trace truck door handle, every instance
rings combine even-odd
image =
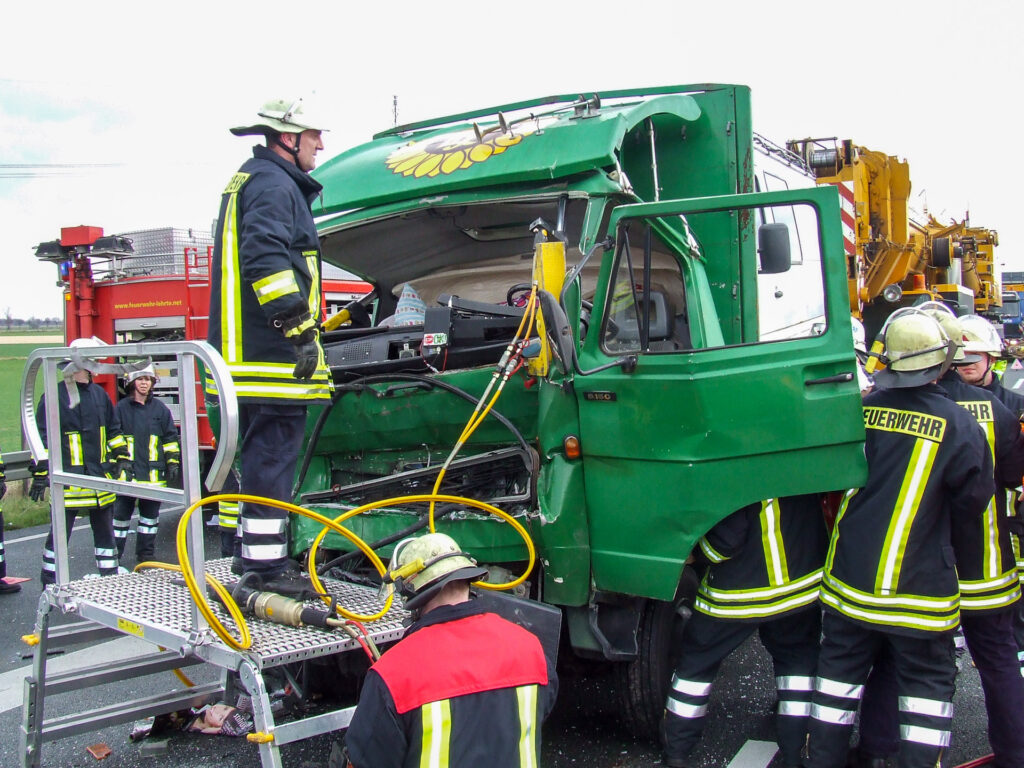
[[[854,374],[849,372],[821,378],[805,381],[805,386],[820,385],[824,384],[848,382],[853,380]]]

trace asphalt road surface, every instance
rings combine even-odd
[[[543,765],[549,768],[637,768],[661,765],[656,745],[635,740],[622,726],[609,678],[590,668],[583,672],[572,665],[562,668],[558,706],[544,727]],[[774,704],[770,659],[755,639],[744,644],[723,666],[712,695],[704,738],[693,757],[699,768],[766,768],[777,765],[770,714]],[[129,739],[130,725],[119,725],[43,745],[42,766],[124,768],[131,766],[170,768],[254,768],[260,765],[257,749],[240,738],[181,733],[133,742]],[[20,765],[19,739],[24,677],[31,662],[31,650],[19,639],[32,631],[40,588],[37,577],[45,529],[7,532],[8,574],[31,577],[20,593],[0,596],[4,619],[0,626],[0,768],[15,768]],[[985,712],[978,676],[967,658],[957,681],[953,745],[943,765],[954,766],[988,753]],[[46,699],[47,717],[137,698],[181,685],[168,673],[105,685],[96,690],[61,694]],[[50,669],[123,656],[152,647],[128,635],[116,640],[51,649]],[[282,747],[284,768],[325,768],[336,734],[327,734]],[[72,578],[79,578],[93,569],[91,531],[80,519],[72,538]],[[175,561],[173,540],[178,514],[166,512],[162,515],[156,560]],[[216,681],[220,670],[205,665],[187,668],[187,675],[197,683]],[[100,763],[85,748],[103,742],[113,751]],[[217,552],[213,530],[207,538],[207,552]],[[127,553],[134,552],[134,538],[129,539]]]

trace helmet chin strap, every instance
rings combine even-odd
[[[296,166],[298,166],[301,136],[303,134],[291,134],[296,136],[295,146],[291,147],[282,141],[282,136],[285,134],[279,134],[275,140],[275,143],[280,147],[293,156]]]

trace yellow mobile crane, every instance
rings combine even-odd
[[[875,335],[892,310],[932,299],[944,301],[959,314],[975,313],[993,316],[1001,305],[1001,286],[995,269],[994,252],[999,240],[996,231],[970,226],[968,218],[944,226],[930,215],[924,224],[911,218],[908,205],[911,187],[909,164],[904,160],[856,145],[851,140],[809,139],[787,141],[787,148],[803,158],[819,184],[834,184],[840,193],[851,313],[862,319],[869,335]]]

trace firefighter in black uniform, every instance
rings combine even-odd
[[[113,477],[126,481],[133,480],[132,465],[116,411],[105,390],[93,382],[90,372],[68,361],[63,368],[65,379],[58,387],[60,438],[62,465],[65,471],[97,477]],[[65,509],[66,536],[70,537],[75,518],[81,513],[88,513],[93,534],[96,565],[100,575],[117,574],[118,564],[112,515],[115,493],[68,485],[62,490]],[[56,559],[52,526],[44,545],[41,580],[44,585],[55,583],[56,577]],[[41,500],[49,484],[48,461],[44,459],[33,464],[33,479],[29,494],[33,500]],[[45,403],[41,397],[36,412],[36,422],[44,444],[48,447]],[[88,347],[103,344],[97,340],[83,339],[72,342],[71,347]]]
[[[165,487],[170,483],[173,487],[180,479],[180,448],[178,435],[169,408],[152,394],[157,378],[153,365],[126,374],[127,395],[118,402],[116,409],[132,460],[135,481],[140,484]],[[139,511],[136,539],[136,553],[137,563],[153,559],[159,520],[160,501],[123,495],[117,498],[114,508],[114,530],[119,560],[123,556],[131,518],[137,502]]]
[[[967,315],[960,318],[965,340],[965,351],[980,356],[981,360],[975,364],[962,367],[958,371],[967,382],[991,391],[998,399],[1020,419],[1024,420],[1024,396],[1003,386],[1000,378],[993,369],[994,361],[1002,354],[1003,346],[996,328],[986,319],[977,315]],[[1010,516],[1011,536],[1019,577],[1024,581],[1024,500],[1024,494],[1020,493],[1021,482],[1018,477],[1018,482],[1008,487],[1016,490],[1011,491],[1008,512]],[[1024,675],[1024,600],[1018,606],[1015,622],[1015,635],[1018,647],[1018,657],[1022,675]]]
[[[956,349],[934,319],[914,309],[895,312],[884,330],[886,368],[874,374],[878,389],[864,399],[868,477],[864,487],[849,495],[835,521],[822,581],[823,636],[809,726],[807,767],[838,768],[845,765],[853,723],[869,670],[881,651],[891,654],[899,691],[900,766],[936,766],[950,740],[955,666],[952,634],[959,621],[960,596],[951,536],[952,518],[960,516],[979,523],[994,492],[992,456],[977,422],[934,383],[950,366]]]
[[[984,431],[994,463],[996,491],[981,520],[961,516],[953,518],[952,541],[956,557],[961,597],[961,624],[969,651],[981,678],[988,715],[989,739],[994,751],[997,765],[1024,765],[1024,679],[1018,673],[1017,646],[1013,624],[1021,593],[1007,521],[1005,487],[1015,485],[1024,473],[1024,440],[1017,417],[988,389],[972,386],[951,369],[937,382],[948,396],[970,412]],[[897,747],[895,680],[878,680],[891,672],[891,665],[885,663],[879,676],[873,671],[865,691],[861,719],[861,736],[858,752],[862,766],[884,766],[884,756],[894,753]],[[935,309],[924,309],[939,322],[950,339],[959,340],[964,336],[959,320],[941,304]],[[954,356],[954,366],[971,365],[981,360],[975,355],[965,355],[961,347]],[[887,695],[876,695],[875,687],[885,690]]]
[[[323,187],[309,175],[323,146],[320,127],[309,119],[300,100],[275,100],[264,105],[255,124],[230,129],[234,135],[263,135],[267,146],[257,146],[227,186],[222,196],[213,258],[209,331],[209,341],[223,356],[233,380],[239,401],[241,493],[289,501],[298,455],[304,435],[307,405],[327,403],[333,389],[319,339],[318,320],[321,310],[321,263],[318,235],[309,206]],[[244,502],[239,515],[242,537],[240,562],[232,562],[233,570],[258,573],[266,589],[291,595],[309,587],[288,559],[286,510]]]
[[[2,508],[0,506],[0,594],[5,594],[14,593],[20,591],[21,585],[17,583],[8,583],[6,580],[6,565],[3,534],[4,530],[4,522]],[[6,493],[5,470],[5,466],[2,457],[0,453],[0,501]]]
[[[762,501],[738,510],[714,526],[699,543],[696,557],[709,565],[698,589],[693,614],[683,630],[681,659],[672,678],[662,725],[666,767],[688,768],[688,757],[700,739],[713,681],[723,660],[756,630],[773,659],[778,699],[776,726],[784,766],[799,766],[801,749],[804,744],[820,636],[819,585],[827,544],[827,534],[819,495],[807,495]]]
[[[958,372],[967,383],[990,390],[1019,419],[1024,417],[1024,396],[1003,386],[1000,377],[993,369],[994,364],[1002,354],[1002,342],[996,329],[991,322],[981,316],[971,314],[959,318],[963,332],[966,353],[976,355],[981,359],[958,368]]]
[[[433,533],[397,544],[395,554],[396,571],[413,568],[402,581],[407,607],[416,619],[403,638],[373,665],[365,679],[358,704],[345,738],[349,765],[358,768],[406,768],[429,765],[456,768],[534,768],[539,764],[541,724],[553,707],[558,687],[554,666],[545,655],[537,635],[478,606],[470,597],[469,584],[487,575],[446,534]]]

